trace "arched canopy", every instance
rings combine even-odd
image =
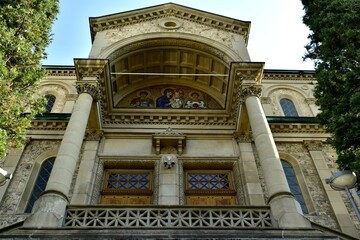
[[[153,39],[130,44],[115,51],[109,56],[111,72],[111,91],[113,94],[113,99],[114,107],[131,107],[129,103],[140,91],[148,91],[155,99],[161,96],[161,90],[167,86],[176,89],[182,89],[187,96],[194,91],[198,91],[202,97],[206,97],[213,108],[223,108],[225,105],[226,93],[228,85],[228,77],[231,59],[229,56],[211,46],[205,44],[184,39],[165,39]]]

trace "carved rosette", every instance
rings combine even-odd
[[[250,96],[255,96],[259,98],[261,97],[262,89],[261,85],[250,85],[248,86],[243,86],[241,90],[240,95],[242,100],[245,101],[246,98]]]
[[[304,145],[306,146],[309,151],[322,151],[323,145],[321,141],[310,140],[308,141],[304,141]]]
[[[94,101],[98,101],[100,98],[100,92],[98,88],[95,84],[79,82],[76,84],[76,88],[78,92],[78,94],[85,93],[87,93],[91,95]]]

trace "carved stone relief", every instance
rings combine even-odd
[[[269,98],[273,99],[272,103],[271,104],[273,116],[283,116],[283,113],[280,104],[280,100],[283,98],[289,98],[294,103],[296,108],[299,115],[300,116],[307,116],[312,117],[313,115],[308,103],[304,97],[299,93],[293,90],[281,88],[274,90],[270,95],[269,93]]]
[[[118,41],[134,36],[149,33],[155,33],[173,31],[181,33],[185,33],[190,34],[201,36],[209,39],[217,41],[225,45],[231,49],[236,49],[235,43],[243,37],[234,33],[222,31],[218,29],[208,26],[195,23],[185,20],[180,19],[176,19],[177,21],[181,21],[182,23],[181,27],[174,29],[165,29],[159,25],[159,20],[155,19],[150,21],[142,22],[131,25],[120,27],[122,28],[106,30],[107,44],[103,47],[105,48]]]
[[[9,184],[8,188],[1,203],[0,208],[0,228],[8,226],[22,220],[26,218],[27,214],[21,215],[17,214],[17,210],[22,194],[27,186],[27,182],[30,176],[34,162],[40,155],[50,151],[55,151],[58,147],[60,145],[60,141],[31,141],[26,147],[20,160],[17,169],[14,173],[13,177]]]
[[[264,196],[265,203],[267,203],[269,198],[269,194],[266,186],[263,169],[262,168],[260,164],[260,159],[256,148],[255,143],[252,143],[252,147],[254,155],[255,161],[255,162],[257,166],[259,177],[260,182]]]
[[[54,84],[47,84],[42,86],[41,86],[40,90],[43,96],[47,95],[48,94],[54,95],[56,98],[55,104],[54,105],[51,111],[53,113],[58,113],[62,112],[63,109],[66,102],[67,101],[66,96],[68,93],[67,89],[64,87],[60,85]]]
[[[279,152],[284,152],[289,154],[297,160],[305,181],[315,209],[315,213],[310,215],[306,215],[310,220],[321,225],[326,226],[332,229],[339,230],[339,227],[336,221],[336,219],[332,211],[331,212],[331,207],[325,192],[320,181],[321,181],[319,177],[314,164],[309,153],[307,148],[301,143],[276,143]]]

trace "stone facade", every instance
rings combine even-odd
[[[58,235],[65,238],[84,237],[84,231],[94,231],[94,237],[116,234],[125,237],[137,226],[136,236],[143,238],[148,231],[155,237],[165,237],[154,228],[161,228],[166,234],[186,238],[199,237],[194,229],[208,227],[209,238],[221,238],[220,234],[235,237],[255,236],[260,239],[284,237],[315,236],[319,239],[350,239],[359,237],[360,225],[345,194],[332,191],[323,180],[337,170],[335,151],[324,142],[329,136],[315,118],[318,111],[312,92],[316,81],[313,71],[267,70],[262,63],[251,63],[246,47],[250,23],[215,15],[173,4],[166,4],[146,9],[90,19],[93,44],[89,59],[76,59],[74,67],[49,66],[40,90],[45,95],[53,95],[56,99],[50,113],[34,120],[28,132],[28,144],[20,153],[11,151],[0,163],[3,169],[13,172],[14,176],[8,183],[0,188],[0,227],[4,229],[0,236],[11,238],[17,235],[26,238],[36,231],[40,238]],[[24,212],[43,162],[52,157],[57,157],[45,190],[37,201],[32,213]],[[286,161],[292,166],[308,212],[303,214],[288,185],[280,160]],[[298,115],[290,116],[280,101],[285,98]],[[142,180],[124,182],[123,177],[136,176]],[[46,231],[47,227],[56,228],[53,233]],[[117,232],[119,227],[128,228],[128,233],[124,230]],[[134,185],[121,188],[121,184]]]

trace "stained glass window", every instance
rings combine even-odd
[[[49,113],[50,113],[52,109],[55,102],[56,98],[54,95],[46,95],[45,98],[47,99],[47,103],[45,107],[46,111],[44,112]]]
[[[280,104],[284,113],[285,116],[290,116],[297,117],[298,115],[298,113],[293,102],[290,99],[284,98],[280,100]]]
[[[284,170],[287,181],[291,192],[299,203],[302,209],[303,213],[308,213],[308,210],[305,203],[300,187],[297,180],[296,175],[293,168],[287,161],[281,160],[282,166]]]
[[[149,189],[150,177],[150,173],[148,172],[137,173],[135,172],[119,172],[117,173],[109,173],[107,184],[107,188],[114,189]]]
[[[186,173],[186,192],[185,190],[187,204],[192,205],[232,205],[236,204],[236,192],[233,186],[232,179],[232,175],[230,170],[187,170]]]
[[[41,195],[45,189],[53,167],[55,159],[55,156],[44,161],[41,167],[33,189],[29,200],[25,211],[27,213],[31,213],[33,206],[35,202]]]
[[[101,204],[151,204],[152,192],[152,170],[126,169],[107,169],[105,172],[105,176],[101,199]]]
[[[188,187],[187,185],[188,189],[199,190],[213,190],[224,189],[228,189],[230,188],[229,179],[229,174],[227,173],[188,173],[187,178],[188,176],[188,183],[187,181]]]

